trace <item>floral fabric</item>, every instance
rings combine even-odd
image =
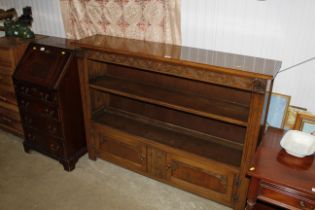
[[[123,37],[150,41],[180,45],[181,41],[180,22],[180,0],[60,0],[63,19],[67,38],[75,39],[79,39],[96,34],[100,34]]]

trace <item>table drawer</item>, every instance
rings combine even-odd
[[[24,126],[27,127],[35,128],[44,132],[46,132],[50,135],[61,138],[64,137],[62,127],[60,122],[55,120],[53,120],[36,115],[28,113],[21,112],[22,121]]]
[[[23,132],[19,113],[9,109],[4,108],[0,106],[0,124],[4,127],[11,130],[17,131],[17,133],[22,134]]]
[[[57,158],[61,155],[63,155],[63,145],[60,139],[54,137],[45,133],[36,130],[31,128],[24,128],[25,142],[25,144],[29,144],[33,148],[45,154],[47,154],[51,155],[56,158]]]
[[[258,196],[258,199],[269,202],[273,201],[271,202],[285,208],[295,210],[314,210],[315,208],[315,195],[312,197],[309,195],[302,192],[297,191],[291,188],[287,188],[282,186],[266,183],[262,181],[260,184],[260,192]]]
[[[59,111],[57,107],[53,105],[49,106],[51,105],[44,104],[39,101],[37,101],[26,96],[21,96],[19,94],[17,98],[20,110],[24,112],[25,113],[30,113],[43,117],[55,120],[57,120],[61,121],[60,115]]]

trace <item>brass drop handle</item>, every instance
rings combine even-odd
[[[304,201],[300,201],[300,203],[299,201],[300,207],[305,208],[305,204]]]
[[[47,116],[51,116],[56,112],[53,110],[48,109],[50,108],[45,108],[44,110],[44,114],[49,115]]]
[[[29,106],[30,102],[29,101],[21,100],[21,105],[23,108],[27,108]]]
[[[53,134],[54,133],[56,132],[57,128],[52,125],[49,125],[48,128],[49,132]]]
[[[27,87],[21,86],[20,89],[24,94],[28,94],[29,90],[29,88]]]
[[[26,124],[27,124],[31,125],[33,120],[31,120],[33,119],[27,116],[25,116],[24,119]]]

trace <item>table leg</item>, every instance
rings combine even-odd
[[[249,189],[247,196],[247,205],[246,210],[253,210],[256,203],[259,187],[260,180],[256,178],[252,177],[250,182]]]

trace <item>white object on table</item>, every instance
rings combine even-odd
[[[311,155],[315,152],[315,136],[301,131],[295,130],[289,130],[283,137],[280,142],[281,147],[285,149],[287,153],[294,156],[299,157],[301,158],[306,156]]]

